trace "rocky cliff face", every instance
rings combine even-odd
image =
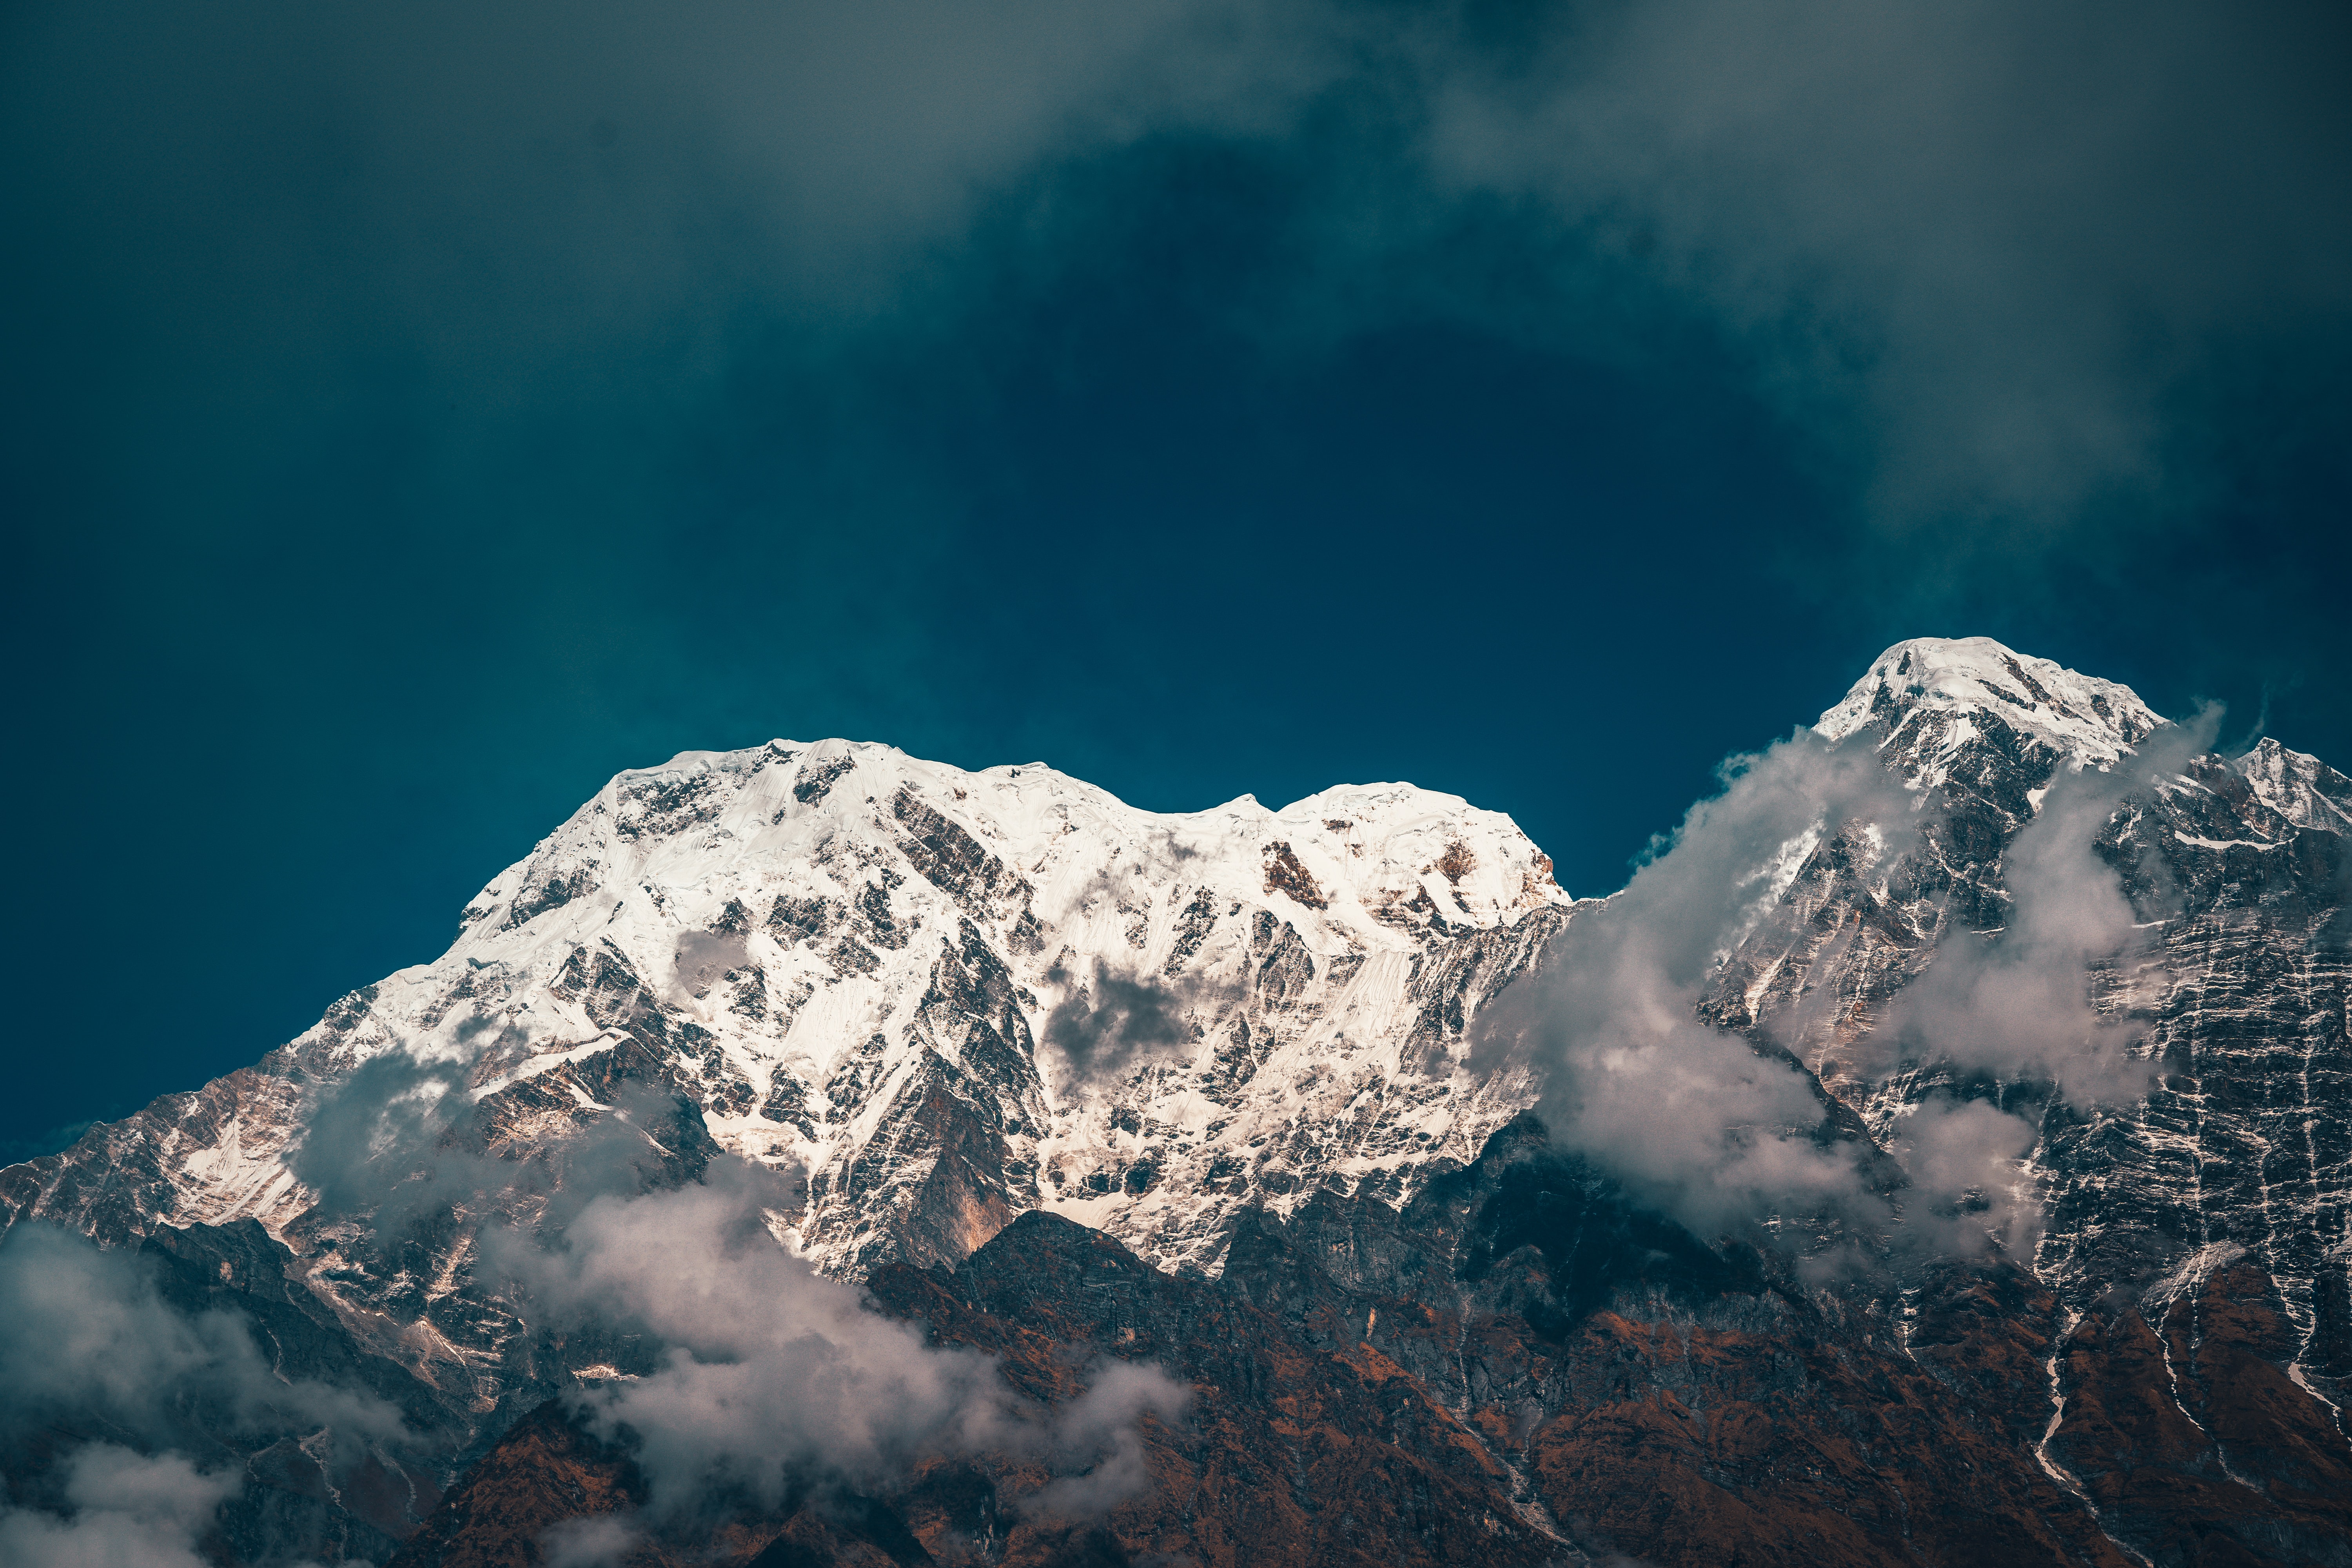
[[[1878,824],[1831,825],[1771,916],[1727,963],[1706,1011],[1716,1022],[1788,1047],[1890,1147],[1924,1108],[1955,1102],[1996,1108],[2030,1124],[2018,1175],[2024,1202],[1998,1237],[2056,1302],[2049,1343],[2050,1415],[2038,1454],[2069,1489],[2097,1502],[2111,1535],[2157,1561],[2200,1561],[2197,1541],[2256,1517],[2272,1522],[2249,1533],[2284,1561],[2342,1561],[2349,1551],[2340,1500],[2296,1524],[2282,1522],[2315,1497],[2342,1499],[2352,1210],[2352,779],[2269,740],[2232,761],[2185,746],[2126,691],[1976,639],[1891,648],[1821,726],[1825,734],[1872,744],[1931,821],[1916,850],[1886,857]],[[1940,975],[1993,951],[2025,913],[2016,863],[2036,815],[2084,768],[2107,771],[2089,789],[2083,832],[2121,899],[2125,920],[2085,922],[2097,941],[2053,943],[2038,963],[1983,965],[1992,1001],[2046,1015],[2085,1003],[2082,1017],[2010,1033],[1988,1007],[1954,1015],[1911,1005]],[[2266,1414],[2231,1436],[2235,1415],[2259,1406]],[[2063,1081],[2087,1067],[2089,1088]]]
[[[1089,1356],[1168,1365],[1200,1394],[1192,1424],[1148,1424],[1150,1483],[1097,1526],[1053,1526],[1021,1511],[1043,1481],[1016,1458],[928,1460],[911,1491],[803,1500],[640,1545],[641,1560],[1120,1562],[1562,1561],[2352,1563],[2352,1464],[2338,1410],[2352,1373],[2351,1044],[2352,780],[2272,742],[2224,761],[2121,689],[1977,639],[1892,647],[1817,727],[1825,742],[1875,753],[1903,802],[1875,816],[1832,812],[1779,847],[1773,901],[1716,967],[1698,1016],[1812,1075],[1830,1130],[1878,1161],[1884,1223],[1842,1230],[1837,1261],[1759,1232],[1697,1236],[1518,1114],[1542,1093],[1541,1064],[1477,1051],[1481,1010],[1537,965],[1580,911],[1508,819],[1402,784],[1337,789],[1296,805],[1155,816],[1036,765],[970,773],[839,741],[698,755],[619,778],[469,905],[449,953],[354,994],[266,1061],[0,1175],[8,1218],[61,1222],[118,1247],[248,1229],[316,1320],[409,1381],[453,1497],[406,1551],[415,1563],[509,1560],[490,1538],[627,1504],[630,1462],[553,1413],[499,1441],[517,1416],[644,1352],[533,1323],[481,1262],[488,1226],[559,1225],[570,1190],[691,1184],[722,1152],[807,1177],[772,1226],[821,1268],[1002,1363],[1038,1400],[1066,1399]],[[350,1110],[413,1105],[414,1136]],[[397,1539],[413,1509],[352,1540]]]
[[[1012,1225],[949,1276],[888,1265],[871,1282],[887,1309],[928,1321],[936,1342],[987,1350],[1034,1398],[1064,1402],[1105,1357],[1144,1359],[1174,1371],[1196,1394],[1186,1420],[1142,1424],[1147,1484],[1079,1527],[1026,1506],[1041,1484],[1014,1456],[931,1460],[878,1496],[801,1499],[674,1529],[634,1547],[634,1565],[696,1562],[723,1541],[727,1561],[754,1562],[783,1539],[809,1563],[882,1562],[876,1516],[916,1540],[891,1561],[954,1563],[1190,1563],[1205,1565],[1622,1562],[1634,1549],[1652,1562],[1799,1565],[2129,1563],[2092,1508],[2040,1465],[2004,1393],[2021,1368],[2037,1374],[2055,1302],[2021,1269],[1958,1270],[1937,1293],[1931,1327],[1906,1351],[1888,1317],[1820,1298],[1763,1256],[1726,1255],[1624,1203],[1604,1177],[1551,1149],[1538,1123],[1509,1123],[1472,1166],[1434,1180],[1402,1209],[1323,1191],[1284,1221],[1258,1212],[1242,1220],[1220,1281],[1186,1280],[1150,1268],[1107,1237],[1037,1213]],[[550,1408],[500,1445],[398,1560],[397,1568],[444,1568],[504,1560],[515,1538],[614,1512],[635,1484],[625,1450],[594,1447]],[[574,1473],[583,1450],[595,1453],[594,1479]]]
[[[2251,1263],[2274,1282],[2298,1382],[2339,1400],[2347,1360],[2347,1198],[2352,1198],[2352,1040],[2347,1029],[2352,936],[2351,780],[2268,739],[2234,762],[2178,747],[2151,776],[2126,776],[2134,746],[2156,752],[2157,721],[2128,692],[1978,640],[1898,645],[1822,723],[1824,733],[1870,742],[1934,816],[1920,849],[1897,859],[1872,853],[1873,825],[1849,823],[1811,851],[1778,910],[1727,963],[1707,1011],[1717,1020],[1786,1044],[1887,1143],[1919,1104],[1937,1096],[1994,1103],[2035,1123],[2024,1166],[2041,1220],[2013,1238],[2074,1312],[2120,1291],[2143,1292],[2159,1314],[2220,1271]],[[2019,913],[2008,860],[2046,796],[2083,766],[2113,770],[2084,831],[2128,906],[2128,923],[2082,948],[2088,963],[2065,976],[2090,1006],[2067,1048],[2010,1054],[1926,1027],[1885,1029],[1924,976],[1955,965],[1955,947],[1989,947]],[[2058,1079],[2102,1034],[2112,1047],[2105,1086],[2071,1095]],[[1988,969],[1986,982],[2039,1005],[2032,966]]]

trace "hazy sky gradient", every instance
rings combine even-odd
[[[1040,759],[1160,810],[1401,777],[1514,814],[1583,894],[1622,885],[1632,856],[1707,787],[1714,760],[1809,721],[1898,637],[1981,633],[2135,686],[2165,712],[2225,700],[2228,725],[2352,764],[2347,339],[2352,337],[2352,53],[2339,7],[1728,5],[173,5],[30,4],[0,19],[8,364],[0,500],[11,527],[8,817],[18,836],[6,1139],[110,1114],[257,1058],[350,988],[441,950],[467,898],[615,771],[692,748],[845,734],[972,766]]]

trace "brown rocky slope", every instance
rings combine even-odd
[[[1184,1419],[1145,1418],[1142,1482],[1095,1518],[1062,1519],[1034,1507],[1047,1474],[1033,1460],[1004,1455],[932,1456],[872,1498],[811,1487],[785,1510],[661,1522],[625,1562],[1288,1564],[1602,1562],[1625,1553],[1659,1564],[2293,1563],[2344,1562],[2352,1459],[2324,1406],[2286,1377],[2279,1316],[2257,1268],[2222,1274],[2176,1314],[2205,1314],[2196,1373],[2175,1405],[2151,1329],[2129,1311],[2101,1331],[2076,1325],[2060,1377],[2068,1399],[2043,1460],[2050,1353],[2062,1324],[2052,1293],[2012,1266],[1951,1267],[1927,1293],[1907,1339],[1858,1293],[1801,1288],[1764,1255],[1699,1241],[1630,1205],[1523,1119],[1496,1134],[1478,1161],[1402,1211],[1323,1195],[1284,1224],[1265,1215],[1244,1226],[1223,1279],[1184,1279],[1149,1267],[1108,1236],[1041,1213],[1022,1216],[955,1270],[883,1269],[869,1286],[881,1310],[924,1321],[935,1341],[992,1352],[1018,1391],[1047,1405],[1068,1401],[1106,1357],[1154,1363],[1192,1389]],[[457,1489],[396,1560],[401,1568],[537,1562],[535,1542],[562,1519],[627,1509],[639,1496],[625,1449],[596,1443],[551,1405],[518,1428]]]

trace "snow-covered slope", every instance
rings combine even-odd
[[[617,1078],[651,1078],[692,1098],[719,1146],[811,1175],[798,1239],[822,1268],[855,1277],[887,1259],[954,1263],[1021,1211],[1043,1206],[1110,1231],[1164,1266],[1213,1270],[1237,1206],[1286,1204],[1312,1176],[1395,1193],[1462,1161],[1532,1095],[1526,1084],[1474,1079],[1449,1051],[1481,999],[1525,964],[1570,907],[1543,855],[1506,817],[1409,784],[1343,785],[1273,812],[1247,796],[1198,814],[1152,815],[1039,764],[968,772],[838,740],[681,757],[619,776],[467,906],[450,951],[342,1000],[314,1028],[261,1067],[101,1132],[84,1159],[144,1176],[95,1192],[72,1168],[47,1173],[33,1205],[106,1235],[249,1214],[323,1260],[336,1239],[299,1225],[314,1196],[287,1168],[304,1099],[393,1051],[459,1073],[501,1153],[569,1136]]]
[[[721,1148],[808,1178],[791,1238],[826,1272],[856,1279],[889,1262],[954,1263],[1027,1209],[1048,1209],[1108,1231],[1167,1269],[1216,1274],[1246,1210],[1289,1216],[1319,1194],[1396,1205],[1464,1163],[1538,1090],[1517,1068],[1472,1071],[1462,1049],[1481,1011],[1578,914],[1542,855],[1507,818],[1407,784],[1342,786],[1275,812],[1247,797],[1197,814],[1147,814],[1040,764],[968,773],[871,744],[777,742],[621,774],[467,906],[448,952],[338,1001],[314,1028],[259,1063],[0,1175],[0,1215],[55,1218],[108,1240],[250,1215],[269,1227],[356,1336],[490,1409],[563,1387],[581,1363],[534,1332],[475,1266],[478,1230],[493,1213],[530,1224],[572,1157],[625,1119],[675,1181]],[[2195,757],[2133,692],[1977,638],[1896,644],[1819,724],[1903,781],[1915,835],[1829,822],[1785,855],[1801,865],[1715,978],[1701,1016],[1795,1056],[1882,1148],[1901,1144],[1921,1112],[1974,1100],[2022,1128],[2018,1205],[1983,1212],[2071,1313],[2134,1301],[2160,1323],[2221,1270],[2258,1260],[2292,1340],[2281,1363],[2332,1399],[2352,1390],[2352,1049],[2345,916],[2352,781],[2268,741],[2242,758]],[[2016,914],[2015,845],[2067,773],[2116,769],[2093,831],[2128,933],[2033,972],[2061,1011],[2090,1009],[2117,1066],[2100,1094],[2063,1091],[2048,1063],[1926,1024],[1884,1028]],[[440,1222],[400,1237],[331,1209],[290,1157],[317,1106],[383,1064],[409,1064],[418,1098],[446,1083],[459,1108],[436,1151],[383,1163],[369,1179],[394,1185],[442,1157],[472,1159]],[[2140,778],[2157,744],[2179,752],[2161,777]]]

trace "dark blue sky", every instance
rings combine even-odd
[[[2327,8],[1974,9],[1941,21],[1799,5],[1759,32],[1748,6],[1080,5],[817,7],[180,5],[28,5],[0,20],[8,313],[5,444],[14,988],[0,1133],[14,1148],[255,1059],[344,991],[442,949],[466,899],[619,768],[775,736],[872,738],[970,766],[1040,759],[1160,810],[1401,777],[1514,814],[1580,894],[1610,891],[1724,756],[1809,721],[1897,637],[1980,633],[2133,685],[2164,711],[2221,699],[2231,724],[2352,764],[2347,115],[2345,31]]]

